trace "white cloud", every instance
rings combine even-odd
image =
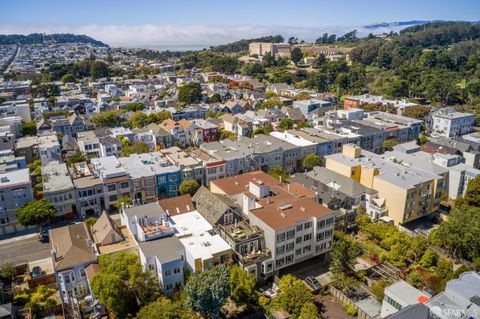
[[[58,33],[65,33],[84,34],[113,46],[142,47],[203,45],[207,46],[220,44],[243,39],[254,38],[260,36],[282,34],[285,38],[295,36],[306,41],[314,41],[317,37],[326,32],[341,35],[356,28],[360,35],[367,35],[371,31],[363,27],[348,27],[344,26],[330,27],[303,27],[249,25],[222,26],[218,25],[154,25],[150,24],[133,26],[127,25],[99,25],[93,24],[80,26],[30,26],[22,27],[16,26],[0,25],[0,34]],[[375,33],[389,32],[391,30],[398,31],[399,27],[375,29]]]

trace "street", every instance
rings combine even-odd
[[[43,243],[39,241],[35,235],[25,238],[20,239],[16,238],[5,240],[0,241],[0,263],[12,262],[16,265],[33,261],[46,258],[50,256],[50,248],[49,243]]]

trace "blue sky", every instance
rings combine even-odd
[[[459,0],[455,1],[439,0],[332,0],[326,1],[316,0],[241,0],[237,1],[221,0],[172,0],[168,1],[136,0],[79,0],[75,1],[69,0],[58,1],[50,0],[0,0],[0,33],[59,32],[83,33],[96,37],[113,45],[129,45],[214,44],[249,36],[263,35],[262,32],[280,32],[307,37],[314,33],[325,31],[340,33],[355,27],[380,22],[415,20],[462,20],[475,21],[480,20],[480,0]]]

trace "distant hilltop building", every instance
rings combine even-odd
[[[291,46],[287,43],[277,43],[257,42],[253,42],[249,44],[249,55],[255,55],[262,56],[266,54],[266,53],[270,53],[274,56],[288,57],[290,54]]]

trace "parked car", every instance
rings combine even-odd
[[[49,234],[48,230],[43,230],[39,235],[39,239],[40,241],[45,243],[49,241]]]
[[[311,276],[307,276],[304,281],[306,285],[314,291],[314,292],[319,290],[322,289],[322,286],[315,277]]]

